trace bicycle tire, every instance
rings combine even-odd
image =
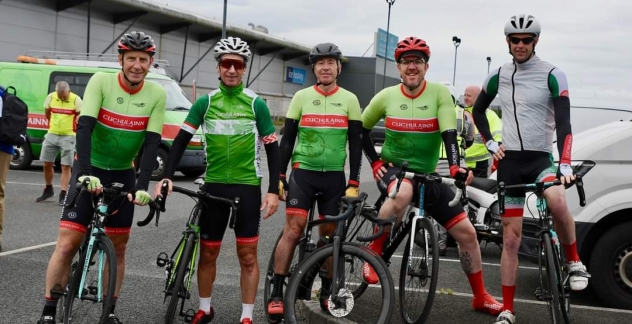
[[[276,240],[269,259],[265,277],[264,287],[263,304],[265,316],[269,323],[276,323],[280,321],[275,318],[270,318],[267,310],[268,308],[268,304],[271,294],[272,281],[271,280],[274,275],[274,270],[275,252],[278,245],[283,235],[283,229]],[[290,262],[290,268],[288,274],[288,278],[291,274],[293,264],[291,262],[295,261],[294,256]],[[300,243],[297,246],[298,249],[300,247]]]
[[[359,244],[351,242],[341,242],[341,256],[344,260],[345,255],[350,255],[359,257],[370,264],[375,269],[381,284],[383,295],[383,303],[381,308],[377,317],[377,323],[389,323],[391,319],[393,307],[395,302],[394,297],[394,285],[392,277],[386,264],[378,255],[369,249]],[[285,293],[284,302],[284,319],[286,323],[297,324],[297,317],[295,303],[297,293],[300,285],[303,281],[303,277],[312,275],[312,271],[319,271],[320,266],[329,257],[333,257],[334,245],[328,245],[320,248],[315,251],[306,259],[301,262],[298,268],[290,279]],[[332,281],[337,280],[337,278],[332,278]]]
[[[429,254],[432,258],[432,267],[429,280],[430,279],[427,297],[421,313],[417,319],[411,319],[407,311],[417,309],[417,307],[405,306],[406,294],[406,280],[408,276],[408,267],[410,252],[410,245],[412,237],[412,233],[409,235],[403,255],[399,280],[399,301],[401,318],[408,324],[414,324],[425,323],[431,311],[436,291],[436,287],[438,282],[439,264],[439,259],[438,238],[434,227],[429,218],[421,218],[418,222],[419,235],[415,235],[415,239],[414,246],[418,246],[425,245],[424,235],[426,230],[429,238],[429,243],[433,250]],[[427,259],[424,264],[427,268]]]
[[[79,261],[83,250],[83,245],[78,251],[78,252],[71,262],[70,270],[65,288],[61,289],[65,292],[64,295],[60,296],[58,301],[56,315],[58,323],[64,323],[66,303],[68,296],[68,292],[69,286],[72,281],[75,272],[80,263]]]
[[[558,290],[560,293],[560,302],[562,315],[565,323],[570,323],[570,290],[570,279],[567,270],[562,270],[566,268],[564,260],[565,260],[563,250],[560,249],[558,245],[553,245],[554,259],[558,261],[556,263],[555,261],[557,277],[562,279],[558,281]]]
[[[556,269],[556,259],[554,256],[550,234],[546,232],[542,234],[542,240],[544,241],[547,279],[547,292],[551,294],[551,299],[549,305],[552,320],[554,324],[561,323],[564,321],[561,308],[559,291],[558,288],[558,283],[560,279],[557,274]]]
[[[165,317],[165,324],[172,324],[175,317],[177,307],[181,299],[184,304],[184,297],[179,296],[182,292],[186,297],[186,288],[184,282],[185,277],[188,265],[190,263],[195,242],[195,233],[188,233],[185,245],[180,258],[175,267],[177,269],[176,276],[171,286],[171,293],[169,303]],[[165,292],[167,295],[168,291]]]
[[[88,250],[87,246],[80,249],[80,258],[68,288],[67,297],[65,301],[63,324],[70,324],[72,317],[72,306],[78,299],[76,296],[79,288],[86,260],[96,255],[99,250],[102,250],[107,259],[106,264],[109,269],[108,286],[107,292],[102,302],[101,315],[98,324],[105,324],[109,316],[109,311],[113,303],[116,286],[117,266],[115,248],[110,238],[105,235],[100,235],[95,239],[93,248],[92,255],[87,255]]]

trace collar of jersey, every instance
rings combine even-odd
[[[239,85],[233,87],[229,87],[224,84],[221,81],[219,86],[220,90],[224,95],[228,96],[232,96],[237,95],[243,92],[244,86],[242,81]]]
[[[539,57],[534,54],[533,54],[531,58],[529,58],[526,62],[520,63],[515,62],[515,59],[514,61],[515,66],[516,64],[517,69],[527,69],[532,67],[536,65],[540,61]]]
[[[329,96],[333,95],[333,94],[337,93],[340,87],[337,84],[335,88],[328,92],[324,92],[316,85],[314,85],[314,88],[316,92],[326,97]]]
[[[404,86],[403,82],[401,85],[400,83],[400,90],[402,94],[406,97],[411,99],[415,99],[419,97],[425,91],[427,84],[426,79],[425,81],[424,79],[423,84],[420,90],[416,95],[412,96],[411,96],[405,92]]]
[[[144,79],[142,82],[138,88],[139,89],[133,90],[128,88],[124,83],[122,77],[122,73],[124,72],[119,72],[118,75],[118,81],[121,88],[126,92],[133,95],[134,94],[138,93],[143,88],[144,84]]]

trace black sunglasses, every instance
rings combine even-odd
[[[527,45],[532,43],[535,39],[534,37],[527,37],[523,38],[515,37],[511,37],[509,38],[511,43],[517,45],[522,41],[523,44]]]

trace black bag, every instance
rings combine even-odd
[[[27,138],[26,135],[28,120],[28,110],[27,106],[17,95],[16,89],[10,86],[6,89],[6,93],[4,94],[3,107],[0,116],[0,143],[15,145],[21,145],[25,143]],[[13,93],[9,92],[12,88]]]

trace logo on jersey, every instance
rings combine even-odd
[[[300,124],[303,127],[316,127],[339,128],[348,128],[348,117],[345,115],[341,115],[327,114],[329,115],[321,114],[306,114],[302,116]]]
[[[317,106],[321,104],[321,101],[317,99],[313,101],[313,105]]]
[[[118,129],[128,131],[144,131],[147,126],[149,118],[148,116],[135,116],[119,114],[115,112],[109,110],[105,108],[101,108],[97,119],[99,123],[109,128]]]
[[[439,131],[438,118],[417,119],[388,117],[386,119],[385,125],[387,129],[399,132],[413,132],[430,133]]]
[[[223,106],[223,101],[219,101],[217,104],[218,109],[219,108],[222,108]]]
[[[298,200],[296,199],[291,199],[290,202],[291,205],[296,205],[298,204]]]
[[[400,104],[400,109],[403,110],[407,110],[408,108],[407,104],[402,104],[401,106]]]
[[[119,104],[123,104],[124,103],[124,99],[122,97],[118,97],[117,99],[117,103]]]
[[[342,104],[340,103],[329,103],[332,105],[336,107],[342,107]]]
[[[146,105],[146,103],[133,103],[133,105],[137,106],[135,107],[144,108]]]
[[[428,108],[429,110],[429,106],[428,105],[424,105],[424,106],[415,107],[415,108],[420,109],[423,111],[427,110]]]

